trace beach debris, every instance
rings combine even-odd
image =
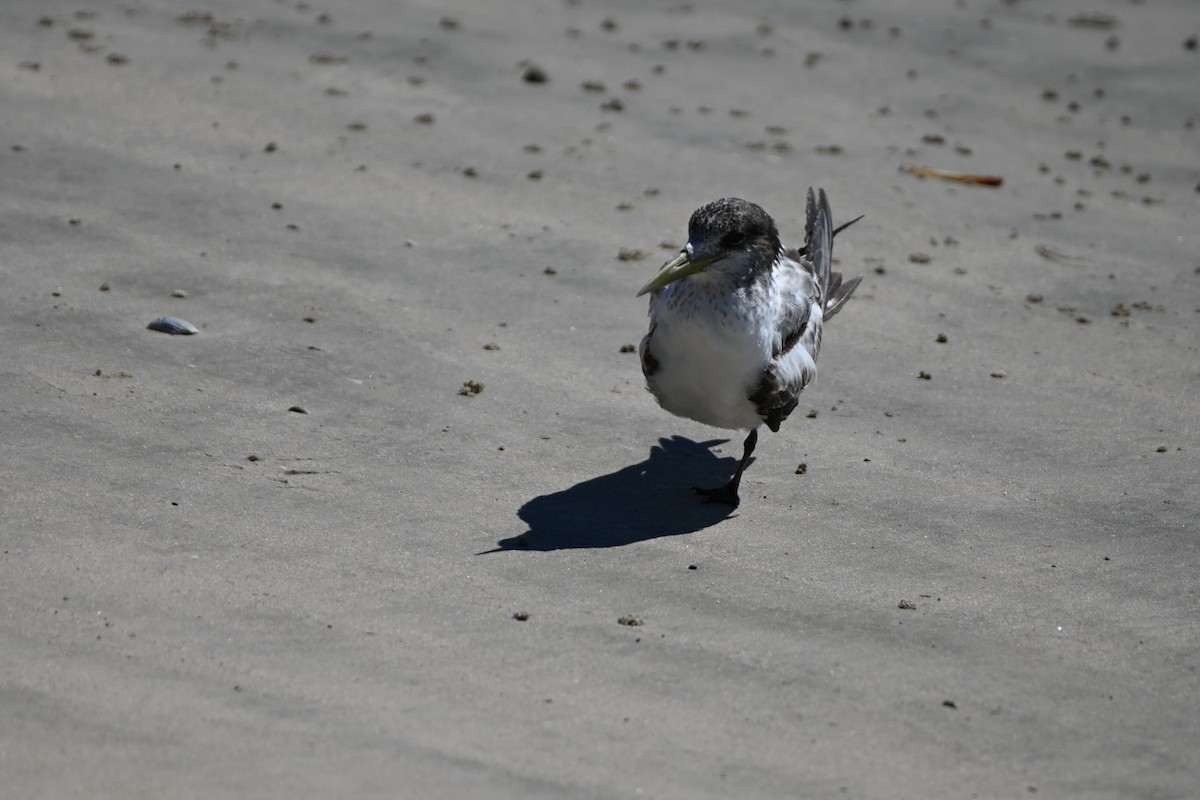
[[[1003,184],[1003,176],[957,172],[913,164],[903,164],[900,169],[923,178],[933,178],[969,184],[997,187]]]
[[[1110,14],[1102,12],[1094,12],[1092,13],[1080,14],[1073,17],[1068,20],[1069,24],[1074,27],[1097,29],[1111,29],[1117,27],[1120,22],[1118,18]]]
[[[1068,254],[1052,245],[1044,244],[1037,244],[1034,248],[1036,253],[1049,260],[1067,264],[1083,264],[1087,262],[1087,257]]]
[[[288,408],[289,413],[290,412],[301,414],[308,414],[309,412],[304,408],[298,405],[294,405]]]
[[[917,608],[916,604],[909,600],[905,599],[901,599],[898,604],[898,608],[904,610],[914,610]]]
[[[348,57],[330,53],[317,53],[309,56],[310,63],[323,66],[344,64],[348,61]]]
[[[530,617],[530,612],[522,610],[523,611],[518,611],[513,614],[513,618],[518,621],[527,621]]]
[[[548,76],[543,68],[536,64],[531,63],[526,67],[523,77],[524,82],[539,84],[548,82]]]
[[[147,326],[148,329],[173,335],[193,335],[199,333],[199,329],[192,324],[179,318],[170,316],[164,316],[151,321]]]
[[[458,394],[466,396],[475,396],[481,393],[484,388],[484,384],[474,380],[469,380],[464,382],[462,388],[458,390]]]
[[[643,619],[638,615],[622,615],[618,620],[618,624],[625,626],[635,627],[644,625]]]

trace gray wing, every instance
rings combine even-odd
[[[790,316],[784,324],[796,326],[783,333],[787,338],[782,340],[785,348],[771,359],[749,399],[755,406],[757,412],[772,431],[777,432],[781,424],[797,407],[799,394],[815,376],[815,362],[808,350],[818,342],[820,337],[820,325],[819,318],[814,325],[810,314]],[[811,311],[812,303],[803,306],[807,311]]]
[[[820,348],[823,322],[840,309],[860,282],[861,276],[848,281],[831,269],[833,237],[843,228],[834,229],[828,199],[824,191],[810,189],[807,196],[806,219],[806,240],[803,248],[786,252],[792,264],[783,264],[777,276],[782,294],[793,299],[786,304],[778,322],[772,358],[750,398],[759,414],[772,431],[778,431],[780,424],[796,409],[799,395],[816,374],[816,359]]]

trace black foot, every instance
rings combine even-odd
[[[701,503],[709,504],[722,504],[737,508],[740,503],[740,499],[735,488],[728,485],[716,488],[708,488],[694,487],[691,489],[702,497]]]

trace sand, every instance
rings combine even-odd
[[[1074,3],[885,1],[716,3],[482,2],[48,2],[0,9],[0,642],[0,771],[8,797],[529,797],[1184,798],[1200,784],[1200,502],[1200,94],[1200,14],[1191,0]],[[716,196],[739,195],[764,205],[795,245],[809,185],[828,190],[837,220],[867,216],[837,239],[839,268],[866,281],[826,332],[818,377],[779,434],[764,432],[737,511],[699,504],[688,488],[729,476],[743,436],[668,416],[645,391],[632,345],[644,334],[646,302],[633,294],[684,239],[690,211]],[[1003,177],[999,188],[915,177],[906,164]],[[164,314],[195,324],[198,336],[170,336],[145,327]]]

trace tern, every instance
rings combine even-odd
[[[687,244],[637,294],[650,294],[649,329],[638,348],[648,389],[667,412],[717,428],[748,430],[740,463],[729,482],[719,488],[695,489],[706,501],[738,507],[740,481],[756,445],[758,428],[764,423],[775,433],[796,407],[800,393],[815,377],[823,325],[843,307],[863,277],[847,280],[831,269],[833,237],[861,217],[834,228],[827,195],[809,188],[807,196],[805,243],[800,249],[784,249],[773,219],[758,205],[739,198],[722,198],[697,209],[689,219]]]

